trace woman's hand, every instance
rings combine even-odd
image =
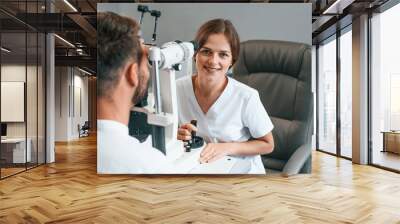
[[[231,153],[231,145],[228,143],[208,143],[201,153],[200,156],[200,160],[199,158],[200,163],[209,163],[219,159],[227,155],[230,155]]]
[[[259,155],[271,153],[274,148],[274,142],[272,133],[270,132],[264,136],[256,139],[245,142],[239,142],[217,143],[208,143],[201,153],[199,161],[202,163],[208,162],[212,162],[219,159],[224,156],[228,155],[249,156]]]
[[[178,129],[177,139],[179,140],[186,141],[191,140],[191,132],[193,131],[197,131],[197,128],[193,125],[189,123],[186,123],[182,125]]]

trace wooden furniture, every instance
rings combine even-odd
[[[27,162],[31,162],[31,145],[32,143],[30,138],[27,138],[27,146],[25,151],[25,145],[26,143],[25,138],[7,138],[5,139],[1,139],[1,159],[5,160],[5,163],[12,164],[21,164]]]
[[[381,152],[390,152],[398,154],[400,154],[400,131],[384,131],[383,134],[383,151]]]

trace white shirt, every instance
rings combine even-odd
[[[127,126],[118,122],[110,120],[98,120],[97,123],[98,130],[97,135],[97,172],[100,174],[147,174],[174,173],[171,165],[163,154],[156,149],[137,140],[129,135],[129,131]]]
[[[273,125],[260,99],[258,92],[254,89],[229,77],[227,85],[222,93],[206,114],[203,113],[195,97],[191,76],[186,76],[177,80],[178,111],[180,124],[186,123],[190,123],[191,120],[196,119],[198,130],[197,134],[205,139],[206,142],[243,142],[247,141],[251,138],[258,138],[264,136],[273,130]],[[251,161],[251,169],[249,173],[254,174],[265,174],[265,170],[260,155],[248,156]]]

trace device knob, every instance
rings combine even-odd
[[[180,64],[175,64],[171,67],[176,71],[181,71],[182,69],[182,65]]]

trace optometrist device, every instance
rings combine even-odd
[[[143,18],[145,13],[150,12],[151,12],[148,7],[149,6],[142,5],[138,5],[137,11],[138,10],[140,13],[141,11],[141,16],[139,22],[140,26],[142,24]]]
[[[151,13],[151,17],[152,15],[155,19],[154,20],[154,31],[152,36],[152,40],[154,44],[156,42],[157,28],[158,19],[161,15],[161,12],[156,10],[152,10]]]
[[[192,59],[194,52],[194,44],[190,42],[184,42],[176,41],[174,42],[168,42],[161,46],[161,48],[154,46],[149,49],[149,59],[151,66],[151,73],[153,89],[155,109],[154,113],[149,113],[147,119],[148,123],[153,126],[152,137],[152,142],[153,146],[165,154],[173,153],[167,149],[176,148],[182,149],[183,148],[182,141],[177,140],[178,120],[178,112],[175,77],[175,71],[179,70],[184,62]]]

